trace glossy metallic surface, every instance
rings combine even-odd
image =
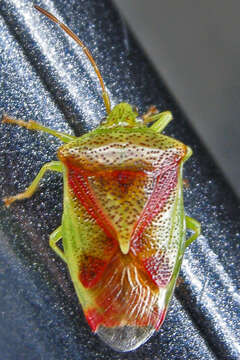
[[[183,281],[177,289],[165,322],[159,333],[134,352],[123,354],[116,353],[102,343],[98,337],[92,334],[84,319],[65,266],[54,254],[48,244],[48,235],[60,224],[62,207],[62,184],[60,175],[50,174],[46,176],[38,191],[31,199],[14,204],[7,210],[1,202],[0,217],[0,294],[1,300],[0,349],[2,359],[60,359],[142,359],[146,360],[197,359],[240,359],[239,331],[240,311],[239,279],[240,275],[240,229],[239,220],[240,216],[239,203],[192,129],[163,82],[158,77],[128,32],[125,25],[108,0],[54,1],[45,0],[38,4],[56,15],[78,34],[90,49],[101,71],[113,104],[126,101],[137,106],[141,114],[153,103],[161,110],[172,110],[175,119],[165,132],[190,146],[194,149],[194,156],[186,164],[184,176],[191,183],[185,194],[186,212],[202,223],[202,235],[186,252],[182,268]],[[33,9],[31,0],[2,0],[0,4],[0,111],[19,118],[36,120],[55,129],[79,135],[95,127],[105,115],[99,84],[91,67],[81,50],[64,33]],[[60,142],[50,136],[7,125],[0,125],[0,177],[1,197],[21,191],[30,183],[44,162],[55,159]]]

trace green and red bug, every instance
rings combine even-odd
[[[174,289],[186,247],[200,235],[200,223],[184,214],[182,172],[184,162],[191,156],[192,152],[188,146],[161,133],[173,117],[169,111],[158,113],[153,106],[142,118],[128,103],[121,103],[111,109],[110,101],[97,65],[86,47],[74,33],[51,14],[35,5],[35,7],[60,26],[81,46],[91,62],[100,81],[103,99],[106,107],[107,117],[96,129],[80,137],[76,137],[52,130],[32,121],[26,122],[3,115],[3,122],[15,124],[34,130],[47,132],[59,138],[65,143],[58,150],[59,161],[53,161],[44,165],[30,186],[22,193],[3,199],[8,207],[12,202],[30,197],[36,190],[39,182],[47,170],[62,172],[64,181],[64,207],[61,225],[50,236],[50,246],[67,264],[77,294],[87,320],[93,331],[114,349],[120,351],[129,351],[135,349],[146,341],[163,323]],[[191,229],[194,233],[186,240],[186,228]],[[57,242],[62,239],[63,251],[57,246]]]

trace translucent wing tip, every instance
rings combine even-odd
[[[153,327],[149,326],[142,327],[134,326],[117,326],[113,328],[109,328],[101,325],[97,331],[98,336],[108,345],[113,349],[120,352],[124,352],[131,351],[137,348],[144,343],[151,337],[155,330]]]

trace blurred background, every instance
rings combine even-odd
[[[141,45],[184,110],[196,130],[238,195],[240,195],[240,170],[239,163],[240,141],[240,26],[239,20],[240,8],[240,2],[235,0],[224,1],[220,0],[205,0],[193,2],[189,0],[173,1],[160,0],[156,1],[136,0],[114,0],[115,4],[119,9]]]

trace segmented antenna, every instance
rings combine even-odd
[[[36,5],[34,5],[35,8],[61,27],[69,36],[79,44],[90,61],[99,79],[102,90],[102,95],[106,109],[107,113],[109,114],[111,110],[111,106],[109,97],[105,88],[105,87],[101,74],[97,65],[90,52],[83,42],[79,39],[77,35],[72,32],[66,25],[62,23],[53,15],[47,11]]]

